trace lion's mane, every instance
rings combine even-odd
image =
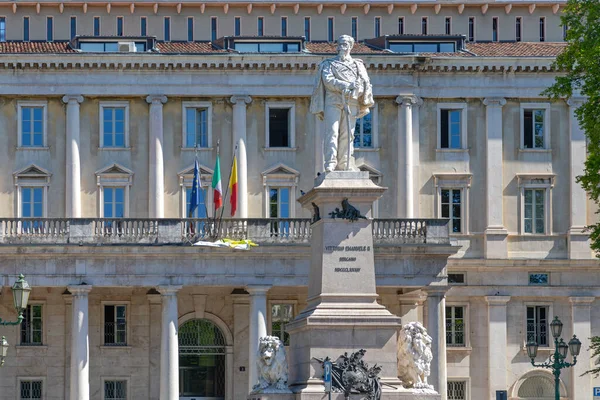
[[[428,389],[432,389],[431,385],[427,384],[427,378],[430,374],[430,366],[433,356],[431,349],[432,338],[428,335],[426,330],[420,322],[410,322],[403,327],[400,333],[400,337],[398,355],[399,366],[398,370],[399,376],[405,387],[409,388]]]

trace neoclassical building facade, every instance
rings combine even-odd
[[[11,346],[0,374],[1,399],[162,399],[245,399],[256,375],[251,339],[270,333],[290,344],[285,326],[306,304],[310,249],[310,213],[295,201],[322,169],[322,124],[308,109],[318,63],[335,53],[335,39],[342,33],[356,37],[353,56],[363,59],[372,80],[375,103],[370,114],[357,122],[354,146],[357,165],[388,191],[372,207],[377,283],[381,303],[405,322],[441,320],[445,323],[429,330],[438,344],[432,367],[432,380],[446,400],[496,399],[497,391],[506,391],[508,399],[554,399],[552,375],[531,366],[524,343],[536,339],[545,358],[553,348],[548,324],[556,314],[563,322],[565,339],[576,333],[584,345],[576,366],[561,374],[562,399],[588,399],[600,381],[582,373],[594,365],[587,348],[591,336],[600,334],[598,262],[590,249],[584,227],[596,221],[596,208],[576,182],[586,156],[586,141],[573,112],[584,99],[549,100],[540,94],[558,75],[551,65],[564,46],[560,14],[565,2],[425,1],[317,3],[273,2],[60,2],[45,0],[36,3],[0,2],[0,153],[4,172],[0,176],[0,319],[16,319],[9,289],[20,272],[34,286],[22,326],[0,328]],[[238,157],[238,212],[232,218],[227,197],[222,222],[216,224],[211,183],[218,151],[225,188],[234,154]],[[259,246],[247,252],[190,246],[217,228],[220,237],[253,239]],[[188,213],[195,158],[199,161],[204,202],[190,220]],[[431,259],[446,260],[441,269]]]

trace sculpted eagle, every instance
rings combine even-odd
[[[252,394],[267,393],[291,393],[287,385],[288,375],[288,368],[284,346],[282,342],[278,337],[271,336],[260,337],[257,362],[258,378],[258,382],[253,387]]]
[[[420,322],[410,322],[403,327],[400,333],[398,356],[398,370],[399,376],[405,388],[426,389],[433,389],[433,386],[427,383],[427,378],[430,374],[430,366],[433,356],[431,349],[432,339],[428,334],[426,330]]]

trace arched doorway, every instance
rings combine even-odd
[[[516,383],[514,387],[512,399],[521,400],[555,400],[555,387],[554,378],[552,374],[545,371],[530,371],[522,376]],[[565,386],[561,380],[560,385],[560,398],[566,400],[568,399]]]
[[[211,400],[224,400],[225,393],[226,340],[221,329],[211,321],[206,319],[191,319],[182,324],[179,329],[178,339],[179,343],[179,375],[180,399]]]

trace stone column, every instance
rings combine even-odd
[[[79,95],[64,95],[62,101],[67,104],[66,117],[66,163],[65,212],[66,218],[81,218],[81,188],[80,155],[79,151],[80,143],[80,108],[79,104],[83,101],[83,97]]]
[[[418,105],[422,104],[422,100],[416,96],[408,95],[401,95],[396,98],[396,103],[399,104],[397,121],[398,133],[397,151],[399,158],[397,169],[397,216],[401,218],[414,218],[414,186],[413,133],[413,119],[418,118],[418,113],[414,112],[413,105]]]
[[[160,365],[160,400],[179,400],[179,363],[178,340],[178,316],[177,293],[183,286],[161,286],[156,289],[162,294],[162,319]]]
[[[79,285],[77,286],[69,286],[68,289],[73,297],[72,303],[71,334],[70,390],[70,400],[89,400],[89,348],[88,325],[88,295],[92,288],[92,285]]]
[[[507,342],[507,304],[510,300],[510,296],[486,296],[485,299],[488,304],[488,368],[489,398],[491,399],[495,398],[497,390],[508,390],[509,386],[508,375],[507,375],[510,368],[510,363],[508,359]]]
[[[164,218],[164,173],[163,150],[163,104],[167,102],[167,97],[163,95],[148,95],[146,101],[150,104],[149,119],[149,218]]]
[[[574,259],[587,259],[592,258],[588,236],[583,230],[587,224],[587,196],[580,184],[576,182],[576,177],[584,173],[584,163],[586,159],[586,140],[584,131],[580,126],[575,113],[576,109],[583,103],[583,99],[576,98],[572,98],[567,101],[569,106],[570,148],[570,227],[568,233],[568,240],[569,258]]]
[[[595,297],[569,297],[572,307],[572,331],[579,339],[582,343],[581,352],[577,359],[577,364],[571,368],[572,393],[571,398],[576,399],[583,399],[590,398],[592,391],[592,375],[581,376],[584,372],[598,366],[592,364],[592,360],[588,350],[590,343],[590,337],[592,336],[591,323],[591,304],[595,301]],[[567,343],[571,338],[563,334],[563,337]]]
[[[507,258],[507,240],[508,232],[503,223],[503,143],[502,137],[503,131],[502,108],[506,103],[505,98],[484,98],[483,103],[486,107],[486,196],[485,200],[486,208],[486,224],[484,246],[484,257],[488,258],[503,259]]]
[[[259,339],[267,335],[267,293],[271,286],[248,286],[246,289],[250,295],[249,333],[249,392],[251,391],[253,386],[258,382],[258,373],[256,365]]]
[[[246,106],[251,103],[252,99],[249,95],[235,95],[230,98],[230,101],[233,105],[233,118],[232,125],[233,135],[234,155],[236,144],[238,147],[237,153],[238,159],[238,197],[237,212],[239,218],[248,218],[248,192],[247,181],[248,169],[246,147]]]
[[[445,311],[445,299],[446,287],[429,287],[425,288],[427,295],[427,327],[428,334],[433,338],[432,345],[433,360],[431,364],[431,372],[428,382],[434,386],[435,390],[439,392],[442,400],[447,400],[447,376],[446,353]]]

